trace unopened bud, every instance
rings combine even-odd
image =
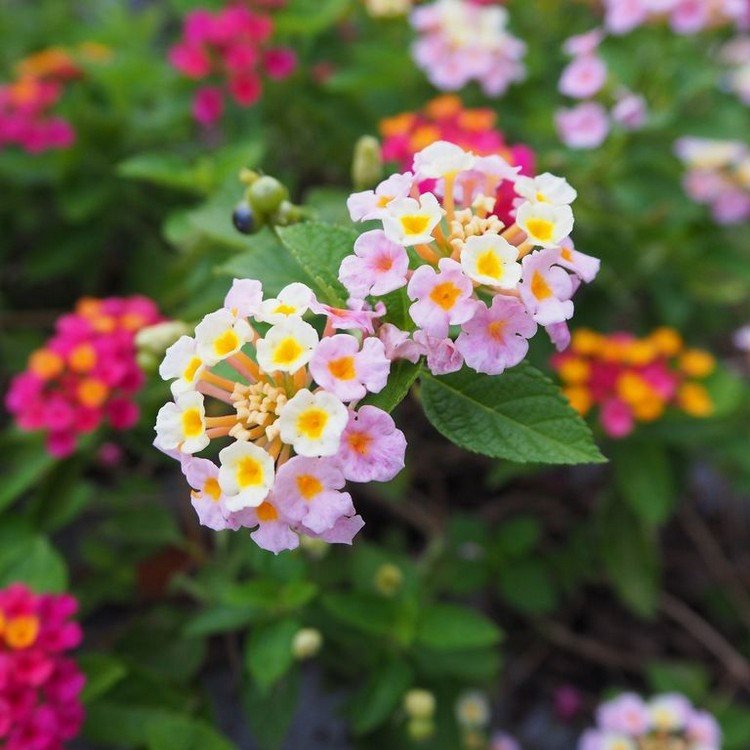
[[[255,213],[267,216],[277,211],[282,203],[287,200],[289,196],[287,188],[277,179],[268,175],[264,175],[253,182],[248,188],[246,194],[246,198]]]
[[[139,368],[146,374],[154,374],[158,370],[160,361],[158,357],[152,353],[147,351],[142,351],[136,353],[136,362]]]
[[[403,574],[400,568],[391,563],[387,563],[380,566],[376,572],[374,581],[375,587],[380,594],[387,597],[392,597],[400,590],[403,583]]]
[[[456,704],[456,716],[459,724],[467,728],[482,728],[486,727],[490,720],[490,706],[486,694],[480,691],[470,691],[461,695]]]
[[[330,544],[322,540],[302,535],[300,538],[300,548],[312,558],[316,560],[321,559],[327,555],[330,549]]]
[[[240,172],[239,177],[240,182],[248,187],[260,178],[260,174],[253,170],[247,168],[243,168]]]
[[[411,719],[408,723],[408,734],[412,741],[417,742],[424,742],[428,740],[434,735],[435,729],[435,725],[431,719]]]
[[[149,353],[158,358],[162,357],[168,348],[182,336],[190,334],[191,328],[183,321],[173,320],[160,323],[142,329],[135,335],[135,343],[139,353]]]
[[[364,190],[376,186],[383,178],[383,166],[380,143],[374,136],[361,136],[355,146],[352,167],[352,182],[356,190]]]
[[[298,631],[293,638],[292,647],[292,651],[295,658],[299,660],[303,660],[311,658],[318,654],[323,644],[323,638],[321,634],[317,629],[309,628],[303,628]]]
[[[408,716],[413,719],[430,719],[434,716],[436,704],[435,697],[432,693],[426,690],[416,688],[408,691],[405,695],[403,703],[404,709]]]

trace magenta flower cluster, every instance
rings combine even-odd
[[[647,747],[678,747],[687,750],[721,750],[721,731],[715,718],[707,712],[696,709],[687,698],[679,694],[663,694],[646,701],[634,693],[626,693],[601,705],[597,712],[595,727],[586,731],[578,743],[578,750],[640,750]]]
[[[5,750],[62,750],[63,744],[77,735],[83,722],[84,712],[80,697],[86,678],[67,653],[78,646],[82,639],[81,627],[70,618],[77,612],[77,601],[70,595],[34,594],[24,585],[14,584],[0,592],[0,746]]]
[[[560,93],[573,99],[582,100],[575,106],[558,110],[555,116],[555,122],[560,139],[570,148],[581,149],[596,149],[605,141],[613,124],[630,131],[639,129],[644,125],[647,115],[645,98],[622,87],[615,87],[614,92],[608,91],[613,87],[607,64],[598,52],[599,46],[605,37],[605,32],[598,28],[584,34],[569,38],[564,45],[564,52],[573,59],[563,70],[558,85]],[[607,104],[613,102],[609,111]]]
[[[170,50],[169,57],[171,64],[184,75],[195,80],[213,79],[214,83],[200,88],[196,91],[193,103],[193,114],[197,121],[206,126],[216,123],[222,116],[224,109],[225,89],[238,105],[248,108],[261,98],[264,74],[272,79],[280,80],[291,74],[296,65],[296,56],[290,48],[271,46],[270,39],[274,30],[274,22],[268,14],[255,12],[238,3],[233,3],[217,12],[201,9],[190,12],[185,18],[182,39]]]
[[[416,8],[409,17],[418,37],[411,48],[415,62],[427,75],[431,83],[439,89],[449,91],[460,89],[471,81],[477,81],[488,96],[501,96],[512,83],[522,80],[525,76],[524,58],[527,46],[508,31],[508,13],[505,7],[480,5],[468,0],[438,0],[430,4]]]

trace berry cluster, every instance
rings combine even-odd
[[[519,175],[534,175],[535,157],[530,147],[524,144],[508,145],[502,132],[496,126],[496,113],[489,109],[466,109],[458,96],[447,94],[435,98],[420,111],[404,113],[382,120],[380,124],[380,132],[383,139],[382,156],[385,161],[396,162],[401,172],[410,170],[416,153],[438,141],[449,141],[478,156],[499,155],[512,166],[520,168]],[[505,181],[499,186],[493,212],[506,224],[510,223],[514,200],[516,196],[512,182]],[[424,185],[425,190],[431,186],[429,182]]]
[[[70,620],[77,610],[77,602],[69,595],[36,595],[23,585],[14,584],[0,592],[0,745],[5,750],[62,750],[62,743],[76,737],[85,718],[80,694],[86,680],[75,662],[64,654],[80,644],[83,635],[78,624]]]
[[[296,64],[296,58],[292,50],[284,47],[272,47],[269,42],[274,30],[273,19],[265,13],[253,11],[238,3],[232,3],[216,13],[203,9],[193,11],[185,16],[182,39],[170,49],[169,58],[172,65],[183,74],[194,80],[213,79],[219,83],[199,88],[196,92],[193,103],[193,114],[196,120],[206,126],[214,124],[221,118],[224,108],[224,86],[238,106],[247,107],[257,102],[262,93],[262,78],[264,74],[273,79],[280,80],[291,74]]]
[[[707,417],[713,413],[713,404],[704,384],[695,381],[705,378],[715,370],[715,359],[703,350],[686,348],[679,334],[671,328],[659,328],[643,339],[628,333],[600,334],[587,329],[578,329],[573,334],[570,350],[553,356],[552,365],[564,384],[564,392],[573,407],[584,416],[595,406],[599,406],[599,420],[605,432],[611,437],[622,438],[631,433],[637,422],[651,422],[660,418],[671,405],[694,417]]]
[[[56,333],[45,345],[30,356],[27,370],[13,378],[5,404],[23,430],[42,430],[47,432],[47,450],[56,457],[64,457],[74,451],[78,435],[91,432],[99,427],[105,418],[114,429],[123,430],[134,425],[138,417],[138,408],[133,398],[144,382],[144,376],[136,360],[135,336],[138,331],[160,321],[161,317],[155,303],[144,297],[137,296],[129,298],[81,299],[73,313],[61,316],[56,323]]]
[[[356,406],[368,394],[384,389],[391,369],[383,343],[373,335],[375,322],[384,311],[335,309],[319,303],[310,289],[299,282],[285,287],[276,298],[265,298],[259,281],[236,279],[222,309],[205,316],[195,329],[195,337],[184,336],[168,349],[159,373],[170,381],[174,400],[164,405],[157,416],[155,446],[179,460],[184,474],[193,491],[192,501],[201,523],[215,530],[253,528],[252,539],[261,547],[276,553],[299,546],[299,535],[348,544],[364,524],[344,487],[346,482],[390,481],[403,467],[406,440],[387,413],[372,405]],[[218,453],[219,463],[195,456],[215,440],[230,440]],[[326,320],[322,336],[302,317],[311,314]],[[234,375],[217,374],[217,365]],[[206,413],[209,405],[222,413]]]

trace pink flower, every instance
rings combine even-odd
[[[701,30],[707,26],[711,19],[711,11],[709,4],[706,0],[680,0],[672,11],[670,17],[670,25],[675,32],[682,34],[693,34]]]
[[[339,272],[339,279],[353,297],[362,298],[370,294],[378,296],[386,294],[406,285],[406,275],[409,265],[409,258],[403,246],[388,239],[382,230],[372,230],[361,234],[354,244],[354,254],[343,259]]]
[[[617,438],[621,438],[626,436],[631,433],[634,427],[634,418],[630,407],[623,401],[617,398],[611,398],[602,404],[600,412],[600,420],[603,428],[610,437]]]
[[[566,351],[571,341],[571,334],[567,322],[563,321],[564,322],[555,323],[545,326],[545,330],[549,336],[550,340],[558,352]]]
[[[224,103],[222,91],[218,88],[214,87],[205,87],[197,90],[194,96],[192,112],[195,119],[201,124],[207,127],[212,125],[220,119],[223,113]]]
[[[345,486],[345,477],[338,463],[333,459],[310,458],[296,456],[284,464],[278,471],[274,491],[277,506],[290,521],[302,524],[316,535],[332,530],[341,517],[351,517],[356,513],[349,493],[339,491]]]
[[[574,286],[568,273],[556,265],[560,257],[560,249],[552,248],[534,252],[524,257],[522,262],[523,280],[519,289],[522,301],[536,322],[544,326],[565,321],[572,317],[574,309],[573,303],[570,299],[574,291]]]
[[[602,144],[608,135],[610,127],[606,110],[602,105],[596,102],[584,102],[572,108],[557,110],[555,121],[559,137],[568,147],[576,149],[590,149],[595,148]]]
[[[289,76],[294,70],[296,66],[296,56],[293,50],[286,48],[278,48],[267,51],[264,57],[264,64],[266,72],[271,79],[280,80]]]
[[[500,375],[505,369],[515,366],[523,360],[528,350],[528,340],[536,333],[537,325],[532,319],[521,302],[514,298],[495,295],[490,309],[481,301],[472,319],[463,324],[461,333],[456,341],[456,347],[463,357],[468,366],[478,372],[493,375]]]
[[[391,201],[404,199],[409,196],[414,180],[413,174],[409,172],[402,174],[394,174],[383,181],[373,190],[364,191],[351,194],[347,200],[347,205],[352,221],[358,222],[383,218],[387,213],[386,207]]]
[[[573,272],[582,280],[588,283],[594,280],[600,269],[601,261],[597,258],[587,255],[576,250],[572,241],[569,237],[562,241],[557,264]]]
[[[404,467],[406,440],[403,433],[397,429],[393,420],[387,413],[377,407],[365,405],[356,412],[350,410],[349,421],[343,433],[337,458],[347,479],[355,482],[388,481],[394,478]]]
[[[353,336],[346,334],[338,334],[321,339],[310,362],[310,372],[318,385],[334,394],[344,402],[362,399],[369,392],[377,393],[385,387],[390,370],[390,362],[386,356],[384,345],[378,338],[370,337],[365,338],[360,351],[358,340]]]
[[[584,55],[592,55],[598,48],[604,38],[604,31],[598,27],[588,32],[568,38],[563,45],[563,51],[568,55],[576,57]]]
[[[625,34],[640,25],[646,20],[648,13],[644,0],[606,0],[606,8],[605,25],[608,31],[614,34]]]
[[[722,735],[721,730],[715,718],[710,714],[704,711],[692,711],[687,719],[686,728],[689,739],[698,746],[707,750],[715,749],[716,750],[721,746]]]
[[[345,516],[340,518],[332,528],[320,534],[317,534],[302,526],[301,531],[307,535],[314,538],[318,538],[330,544],[344,544],[351,545],[355,536],[365,525],[364,521],[358,514],[350,517]]]
[[[608,75],[606,63],[598,56],[592,54],[579,56],[566,66],[560,78],[559,89],[561,93],[572,98],[585,99],[592,97],[604,86]]]
[[[256,315],[260,311],[263,298],[263,292],[261,283],[256,280],[235,278],[231,288],[224,300],[224,307],[240,317],[248,317]]]
[[[188,77],[195,79],[199,79],[204,78],[210,74],[211,70],[211,62],[210,58],[202,46],[183,42],[173,46],[169,52],[169,61],[174,67]]]
[[[232,512],[226,507],[225,498],[218,481],[219,467],[209,460],[192,456],[185,455],[181,457],[181,467],[184,475],[193,490],[191,494],[191,503],[197,514],[200,524],[216,531],[224,530],[230,528],[234,530],[239,528],[240,524],[232,519]]]
[[[252,72],[235,74],[229,79],[229,90],[232,96],[237,103],[243,106],[249,106],[255,103],[260,98],[262,91],[261,81],[258,75]]]
[[[450,325],[462,324],[472,318],[476,308],[476,301],[472,299],[473,287],[471,280],[465,276],[459,263],[448,258],[441,258],[438,265],[439,273],[433,267],[425,265],[418,268],[411,277],[407,289],[407,293],[411,300],[416,300],[410,307],[410,314],[415,323],[422,328],[430,335],[441,339],[448,335]]]
[[[320,303],[314,299],[309,308],[315,313],[327,316],[330,326],[339,330],[359,330],[373,336],[375,332],[374,323],[386,313],[385,305],[381,302],[375,305],[374,310],[362,300],[351,299],[347,301],[348,309],[336,308]]]
[[[426,355],[427,367],[433,375],[442,375],[459,371],[463,365],[463,356],[457,347],[455,342],[449,337],[433,337],[424,330],[417,330],[413,335],[414,342],[419,346],[422,353]]]
[[[421,347],[412,340],[408,332],[403,331],[393,324],[387,323],[380,326],[378,330],[378,337],[384,343],[386,357],[392,361],[399,359],[404,359],[413,363],[418,361],[423,352]]]
[[[299,545],[299,537],[290,527],[289,519],[285,517],[278,506],[269,497],[258,508],[248,508],[245,513],[253,518],[244,524],[250,527],[257,526],[256,530],[252,532],[250,536],[259,547],[277,554],[282,551],[296,549]]]
[[[611,111],[611,115],[614,122],[620,125],[627,130],[639,130],[644,124],[647,117],[647,105],[643,96],[628,92],[619,99]]]

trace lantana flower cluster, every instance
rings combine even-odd
[[[586,33],[569,38],[564,45],[564,52],[573,59],[563,70],[558,86],[560,92],[566,96],[582,101],[575,106],[558,110],[555,116],[556,127],[560,138],[568,147],[580,149],[591,149],[600,146],[607,137],[613,124],[627,130],[638,130],[644,125],[647,115],[647,106],[644,98],[622,87],[616,88],[613,94],[608,90],[612,85],[607,64],[597,50],[605,37],[604,30],[594,29]],[[614,101],[609,110],[608,105]]]
[[[410,170],[416,153],[438,141],[449,141],[478,156],[499,155],[512,166],[520,168],[519,174],[527,176],[534,174],[535,156],[530,147],[524,144],[510,145],[506,143],[504,135],[497,127],[497,114],[491,110],[484,108],[465,108],[457,95],[445,94],[432,99],[421,111],[402,113],[380,121],[380,133],[383,138],[382,157],[386,162],[396,162],[401,171]],[[506,180],[499,185],[493,212],[506,224],[510,223],[516,195],[511,181]],[[428,180],[425,184],[425,190],[434,183]]]
[[[675,145],[675,152],[687,169],[683,182],[684,189],[693,201],[710,207],[714,220],[721,224],[736,224],[750,219],[750,148],[743,142],[685,137],[678,140]]]
[[[714,717],[707,712],[696,709],[685,696],[674,693],[657,695],[648,701],[633,693],[625,693],[601,705],[597,711],[595,728],[587,730],[578,742],[578,750],[643,750],[647,748],[680,748],[686,750],[720,750],[722,740],[720,727]]]
[[[750,36],[738,36],[726,43],[719,51],[719,59],[726,67],[726,72],[722,79],[723,88],[734,94],[744,104],[750,107]]]
[[[697,33],[713,27],[735,24],[743,28],[750,24],[750,8],[745,0],[604,0],[605,14],[605,26],[612,34],[625,34],[642,25],[661,23],[667,23],[676,33],[689,35]]]
[[[69,595],[35,594],[22,584],[14,584],[0,592],[0,745],[5,750],[59,750],[80,731],[85,715],[80,695],[85,683],[85,677],[67,653],[78,646],[83,638],[80,626],[70,619],[77,611],[77,602]]]
[[[130,298],[81,299],[73,312],[57,319],[55,335],[41,348],[32,353],[25,371],[14,378],[6,397],[6,407],[14,415],[18,427],[28,431],[42,430],[47,434],[47,449],[55,457],[64,457],[74,452],[79,435],[92,432],[106,420],[115,430],[127,430],[137,422],[139,410],[133,398],[143,385],[145,377],[137,363],[134,339],[138,331],[162,320],[156,304],[148,298],[135,296]]]
[[[714,371],[716,366],[714,357],[704,350],[687,348],[678,332],[667,327],[654,330],[649,336],[639,338],[629,333],[600,334],[588,329],[577,329],[573,334],[570,349],[553,357],[552,366],[564,384],[563,390],[571,404],[581,415],[586,415],[595,407],[599,407],[599,420],[605,432],[611,437],[622,438],[630,434],[638,422],[652,422],[661,418],[669,407],[674,407],[694,417],[709,417],[714,409],[711,397],[702,381]]]
[[[599,260],[575,250],[569,236],[575,224],[571,204],[578,194],[564,179],[547,173],[534,177],[523,177],[499,155],[479,157],[451,143],[439,141],[415,154],[412,171],[393,175],[372,190],[351,195],[347,203],[353,221],[378,220],[383,227],[365,232],[356,241],[353,254],[343,260],[338,277],[351,296],[352,303],[404,288],[411,303],[408,314],[416,330],[412,334],[387,323],[377,330],[390,357],[416,361],[425,354],[428,368],[436,375],[459,370],[464,363],[478,372],[496,375],[521,362],[528,351],[528,341],[542,325],[560,350],[570,342],[567,322],[574,314],[573,296],[582,281],[592,281],[599,269]],[[497,191],[503,182],[509,182],[517,195],[513,221],[507,226],[493,213]],[[426,192],[422,189],[426,179],[434,186]]]
[[[52,149],[62,149],[70,147],[75,140],[75,133],[70,123],[63,118],[53,114],[53,109],[63,96],[67,84],[81,75],[82,71],[71,55],[61,48],[54,47],[41,51],[22,60],[17,66],[15,81],[0,85],[0,148],[11,145],[18,146],[29,153],[35,154]]]
[[[526,71],[523,61],[526,50],[525,43],[511,34],[508,28],[509,15],[505,7],[491,7],[474,3],[469,0],[437,0],[431,4],[416,8],[409,17],[418,37],[411,49],[416,63],[426,74],[431,83],[440,90],[449,91],[458,90],[472,81],[477,81],[486,95],[494,97],[502,95],[512,83],[524,80]]]
[[[222,308],[206,316],[196,327],[194,337],[184,336],[168,349],[159,373],[171,383],[174,400],[164,405],[157,416],[155,445],[178,460],[192,491],[192,503],[202,524],[214,530],[252,528],[251,538],[261,547],[276,553],[299,546],[300,535],[348,545],[364,524],[345,489],[345,482],[389,481],[403,468],[406,440],[387,412],[371,405],[357,405],[368,394],[384,389],[391,369],[384,345],[374,334],[374,323],[384,310],[338,309],[319,303],[310,289],[302,283],[289,284],[274,298],[264,298],[260,281],[235,280]],[[197,455],[219,440],[224,445],[218,452],[218,462]],[[303,318],[312,315],[325,324],[322,334]]]
[[[174,67],[190,79],[203,81],[210,80],[212,85],[202,86],[196,91],[193,102],[193,115],[202,125],[209,126],[220,120],[224,110],[225,90],[240,107],[249,107],[261,99],[264,75],[275,80],[284,79],[292,73],[296,65],[296,56],[290,48],[272,46],[270,42],[274,29],[273,19],[266,13],[252,10],[239,3],[233,3],[216,12],[200,9],[190,12],[185,16],[182,39],[169,51],[169,60]]]

